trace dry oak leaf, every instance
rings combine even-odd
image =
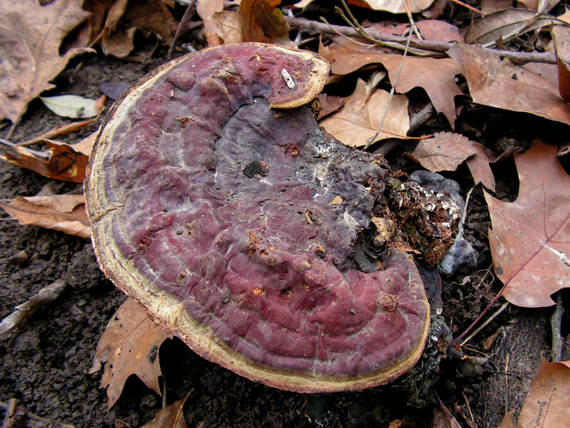
[[[214,15],[223,11],[224,9],[224,0],[198,0],[196,11],[201,18],[204,24],[203,33],[209,47],[218,46],[222,44],[220,40],[222,33],[218,24],[214,18]]]
[[[433,138],[420,141],[413,152],[410,154],[410,158],[419,163],[425,168],[433,172],[446,171],[455,171],[460,164],[468,158],[473,156],[477,153],[471,141],[466,137],[460,134],[448,132],[439,132],[434,134]]]
[[[109,410],[119,398],[127,378],[133,374],[139,377],[146,386],[162,396],[159,384],[159,378],[161,374],[158,353],[160,345],[168,338],[172,336],[163,331],[158,325],[153,322],[139,304],[134,299],[128,298],[117,310],[107,325],[98,343],[93,365],[89,371],[90,375],[97,372],[105,365],[101,381],[101,388],[107,388],[108,406]]]
[[[496,184],[494,176],[489,164],[495,161],[497,157],[494,152],[477,142],[470,142],[476,151],[476,155],[467,160],[466,163],[474,180],[474,184],[482,183],[487,188],[495,192],[495,186]]]
[[[537,12],[524,9],[516,8],[510,8],[491,13],[480,18],[471,23],[467,28],[465,36],[466,43],[479,44],[493,43],[502,40],[508,39],[555,23],[555,18],[549,15],[537,16]]]
[[[146,35],[155,35],[163,44],[168,45],[172,40],[177,24],[169,10],[163,1],[151,0],[139,0],[135,1],[123,0],[117,0],[110,9],[106,18],[101,46],[104,53],[119,58],[123,58],[129,55],[134,49],[134,37],[137,30],[141,30]]]
[[[58,141],[44,139],[37,142],[44,143],[48,149],[47,151],[37,151],[13,144],[9,145],[5,143],[0,144],[0,159],[4,160],[21,167],[31,170],[48,178],[78,183],[82,183],[84,178],[88,161],[88,156],[75,150],[74,147]]]
[[[450,58],[443,58],[413,57],[407,56],[405,60],[395,90],[399,93],[406,93],[416,87],[420,87],[425,90],[438,113],[444,113],[453,129],[456,117],[455,97],[463,94],[455,82],[455,75],[463,73],[460,65],[454,60]],[[366,65],[374,63],[380,63],[387,69],[391,83],[396,81],[402,59],[401,55],[385,53],[377,49],[373,49],[336,42],[326,47],[321,45],[318,53],[330,62],[332,73],[342,75],[351,73]]]
[[[516,425],[512,422],[512,416],[509,412],[498,428],[528,428],[532,427],[567,428],[570,420],[570,361],[558,362],[554,362],[550,363],[543,360],[537,375],[531,382],[529,393],[525,400]]]
[[[485,50],[478,47],[461,44],[455,44],[448,50],[448,54],[460,64],[466,77],[472,98],[475,103],[514,111],[525,112],[570,125],[570,105],[561,98],[557,87],[544,77],[514,64],[489,50]]]
[[[25,225],[34,225],[49,229],[57,230],[72,235],[88,239],[90,236],[90,230],[85,208],[85,201],[83,195],[73,194],[66,194],[62,195],[37,196],[29,197],[18,197],[7,204],[0,201],[0,207],[13,217],[17,219],[20,224]]]
[[[10,119],[13,127],[17,125],[25,112],[30,101],[37,97],[44,91],[56,86],[49,82],[62,71],[73,56],[89,50],[85,48],[72,49],[60,56],[60,46],[65,37],[90,15],[80,7],[84,0],[56,0],[44,6],[40,6],[36,0],[22,0],[18,1],[0,1],[0,58],[0,119]]]
[[[157,412],[154,419],[140,428],[187,428],[183,413],[183,408],[188,397],[189,393],[186,397],[173,403]]]
[[[289,27],[285,20],[281,10],[276,7],[281,4],[281,0],[241,0],[239,8],[239,13],[240,17],[243,41],[272,42],[285,42],[289,41]]]
[[[552,33],[557,61],[558,75],[558,82],[559,92],[561,96],[566,102],[570,102],[570,26],[553,26]]]
[[[505,285],[503,296],[510,302],[521,307],[542,307],[554,305],[554,301],[550,298],[551,294],[565,287],[570,287],[570,215],[570,177],[563,169],[556,154],[556,147],[547,145],[537,141],[525,154],[514,156],[519,176],[519,193],[515,202],[504,202],[493,197],[486,191],[485,195],[492,222],[492,229],[489,229],[489,241],[496,274]]]
[[[243,42],[242,36],[241,23],[238,11],[224,10],[221,12],[217,12],[213,14],[212,18],[218,30],[217,36],[222,44],[235,43]]]
[[[435,1],[433,0],[348,0],[348,3],[356,6],[369,8],[394,13],[404,13],[408,11],[407,4],[409,2],[411,8],[411,12],[416,13],[428,8]]]
[[[378,89],[370,97],[366,96],[366,84],[363,80],[358,79],[356,87],[352,95],[346,98],[344,107],[339,111],[321,121],[320,125],[330,134],[347,146],[357,147],[366,145],[369,139],[373,137],[376,132],[386,107],[389,94],[385,91]],[[391,101],[389,110],[384,122],[382,131],[377,137],[375,141],[396,137],[405,138],[409,128],[408,101],[404,95],[394,95]]]

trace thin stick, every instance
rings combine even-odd
[[[482,318],[503,294],[505,289],[507,285],[505,284],[497,294],[493,297],[489,303],[476,318],[457,338],[452,341],[452,343],[456,344],[467,334],[471,331],[471,330]]]
[[[403,68],[404,63],[406,58],[412,34],[411,31],[407,40],[406,47],[403,53],[396,76],[391,88],[386,104],[385,108],[380,121],[377,129],[374,135],[370,138],[368,140],[364,150],[367,150],[371,144],[375,142],[382,129],[390,107],[393,96],[395,92],[395,88],[399,81]]]
[[[14,312],[3,319],[0,323],[0,339],[3,339],[9,336],[12,331],[21,324],[29,317],[39,309],[55,300],[63,291],[66,288],[67,284],[63,279],[58,279],[49,285],[40,289],[38,293],[33,296],[27,301],[17,306],[16,307]]]
[[[506,302],[494,313],[484,322],[467,337],[464,341],[460,343],[461,348],[462,347],[468,342],[484,328],[500,314],[504,311],[509,304],[510,303]]]
[[[551,349],[551,353],[552,361],[556,362],[561,360],[564,340],[561,335],[561,329],[562,319],[564,312],[564,308],[562,302],[562,296],[559,292],[557,299],[556,306],[551,318],[552,344]]]
[[[191,0],[188,5],[183,16],[176,29],[175,34],[171,43],[167,54],[167,58],[171,57],[175,46],[182,33],[183,29],[194,13],[196,8],[196,0]]]
[[[289,24],[291,28],[315,33],[332,34],[341,33],[350,37],[359,37],[360,33],[352,27],[327,24],[302,18],[285,17],[285,21]],[[518,64],[522,64],[530,62],[547,63],[556,64],[556,59],[554,53],[548,52],[521,52],[497,49],[486,48],[482,48],[483,50],[506,58]],[[417,48],[436,52],[445,55],[448,50],[457,43],[452,43],[424,40],[420,40],[412,39],[409,45]],[[383,42],[406,43],[407,37],[396,36],[379,32],[372,29],[367,29],[367,34],[375,39]]]
[[[477,9],[459,0],[451,0],[452,2],[457,4],[461,6],[466,8],[471,11],[478,14],[483,15],[483,13]]]

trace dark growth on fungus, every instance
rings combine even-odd
[[[308,104],[321,90],[328,72],[327,63],[308,52],[263,44],[247,43],[210,49],[173,61],[135,86],[112,111],[99,136],[91,161],[86,191],[94,245],[102,270],[120,288],[139,301],[160,324],[183,339],[195,352],[244,376],[278,388],[302,392],[361,389],[387,382],[411,368],[421,355],[429,326],[429,308],[421,280],[411,257],[399,249],[413,245],[414,235],[399,231],[404,223],[423,236],[429,222],[432,237],[422,237],[422,245],[449,248],[455,221],[435,198],[394,177],[382,158],[341,145],[317,126]],[[281,75],[285,69],[296,84],[292,89]],[[414,214],[402,215],[397,206],[408,205]]]

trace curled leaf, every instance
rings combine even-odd
[[[0,202],[0,207],[13,217],[17,219],[21,225],[34,225],[49,229],[57,230],[72,235],[88,239],[90,236],[90,230],[85,208],[85,201],[83,195],[73,194],[66,194],[64,195],[36,196],[30,197],[18,197],[7,204]]]
[[[41,100],[47,108],[59,116],[64,117],[77,119],[82,118],[89,118],[97,116],[98,112],[95,100],[76,95],[59,95],[61,96],[40,97]]]

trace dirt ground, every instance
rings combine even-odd
[[[467,359],[450,351],[444,356],[424,408],[414,408],[408,392],[403,391],[402,382],[361,392],[324,395],[306,395],[284,392],[251,382],[196,356],[178,340],[169,340],[160,348],[160,359],[163,370],[167,405],[191,392],[184,411],[188,427],[272,427],[285,426],[314,427],[382,427],[397,419],[418,427],[432,426],[434,408],[439,408],[437,396],[464,426],[497,427],[507,411],[518,411],[543,356],[549,358],[551,336],[549,319],[554,309],[524,310],[510,306],[463,348]],[[135,377],[130,378],[119,402],[109,411],[104,390],[98,388],[101,374],[88,375],[97,342],[111,316],[125,298],[100,272],[88,241],[35,227],[24,227],[4,215],[0,221],[0,317],[6,317],[15,306],[27,300],[41,288],[62,277],[69,285],[60,298],[34,315],[8,339],[0,341],[0,398],[3,416],[9,400],[15,398],[19,406],[45,419],[40,422],[22,416],[22,426],[61,426],[71,424],[80,427],[136,427],[148,422],[162,405],[162,399],[148,389]],[[486,232],[490,225],[481,190],[476,188],[471,198],[466,225],[467,236],[478,252],[477,268],[443,281],[444,319],[456,336],[475,318],[501,286],[486,273],[491,264]],[[58,93],[72,93],[92,97],[99,96],[98,84],[111,81],[133,82],[166,59],[163,51],[143,62],[117,61],[94,56],[85,59],[78,71],[74,71],[80,60],[74,61],[58,79]],[[479,107],[464,107],[458,123],[466,123],[484,130],[477,140],[499,151],[497,144],[527,145],[532,140],[532,130],[552,126],[549,122]],[[34,173],[0,162],[0,199],[36,194],[51,182]],[[13,136],[13,142],[36,135],[66,122],[45,109],[39,102],[34,102]],[[495,167],[498,177],[498,196],[514,197],[518,187],[513,161],[508,159]],[[405,148],[390,153],[389,161],[408,172],[416,167],[402,155]],[[459,181],[464,196],[472,185],[467,169],[449,176]],[[81,189],[71,184],[52,183],[50,190],[61,193]],[[433,119],[421,131],[437,130],[443,123]],[[93,126],[73,136],[70,141],[79,140],[97,128]],[[482,342],[496,334],[495,340],[486,348]],[[512,123],[523,123],[524,129],[513,129]]]

